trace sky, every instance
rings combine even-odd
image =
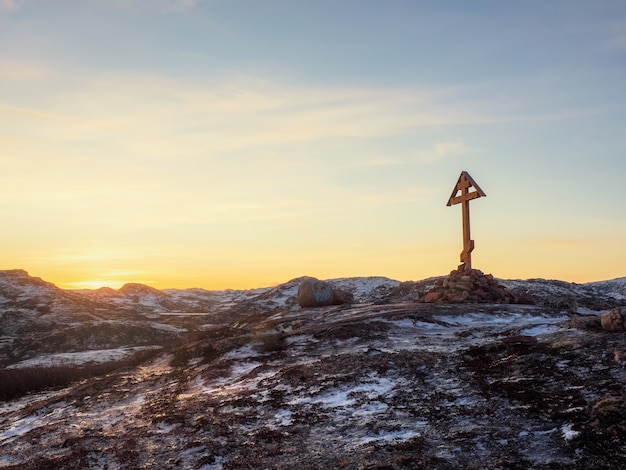
[[[238,289],[269,286],[305,275],[326,279],[357,276],[384,276],[403,281],[443,275],[458,266],[462,248],[461,207],[445,205],[462,170],[468,172],[487,195],[471,202],[472,266],[505,279],[550,278],[580,283],[626,276],[626,3],[622,0],[485,1],[327,0],[0,0],[0,269],[22,269],[64,288],[117,287],[134,281],[160,288]]]

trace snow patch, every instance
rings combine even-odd
[[[542,324],[533,327],[522,330],[520,332],[521,335],[530,336],[538,336],[548,334],[552,334],[562,329],[555,325],[550,325]]]
[[[273,426],[289,426],[293,424],[293,420],[291,411],[283,409],[284,410],[280,410],[274,415]]]
[[[400,320],[396,320],[389,322],[399,328],[415,328],[416,324],[416,322],[410,319],[404,319]]]
[[[312,404],[318,404],[325,408],[345,408],[354,406],[358,399],[364,398],[368,400],[374,400],[382,396],[388,396],[390,391],[396,386],[397,382],[384,377],[379,377],[374,374],[370,374],[366,379],[368,382],[362,383],[353,387],[338,388],[316,396],[310,396],[292,399],[287,403],[290,405],[295,405],[307,403]]]
[[[368,301],[377,291],[382,293],[386,293],[400,284],[400,281],[394,280],[384,277],[373,277],[345,278],[330,279],[329,282],[339,289],[345,290],[350,292],[354,295],[354,299],[358,302]]]
[[[382,442],[386,443],[397,442],[402,442],[421,436],[421,433],[411,430],[406,429],[404,430],[392,431],[388,431],[380,430],[377,434],[373,435],[369,435],[362,438],[359,441],[360,444],[367,444],[373,442]]]
[[[231,369],[231,375],[235,377],[240,377],[248,374],[252,371],[263,364],[259,362],[244,362],[246,363],[241,363],[234,365]]]
[[[293,336],[290,336],[285,339],[285,344],[290,345],[298,343],[304,343],[317,342],[320,340],[316,340],[312,335],[297,335]]]
[[[172,325],[159,323],[157,322],[150,322],[149,325],[152,328],[157,330],[171,333],[180,334],[188,331],[187,329],[183,328],[179,328]]]
[[[200,467],[199,470],[222,470],[225,463],[227,463],[228,459],[220,456],[216,456],[214,460],[214,463],[210,464],[206,464]]]
[[[230,351],[223,355],[223,359],[247,359],[256,356],[255,344],[251,343],[240,348]]]
[[[95,364],[118,361],[139,351],[153,349],[160,349],[160,346],[144,346],[140,347],[130,347],[76,352],[51,354],[43,356],[39,356],[10,365],[6,369],[19,369],[33,367],[77,366],[90,363]]]
[[[561,433],[563,437],[566,441],[569,441],[574,439],[579,436],[580,432],[573,430],[573,424],[569,423],[564,425],[561,428]]]
[[[553,325],[567,320],[569,316],[557,316],[557,317],[538,315],[531,315],[523,313],[505,313],[497,314],[477,312],[464,315],[455,316],[445,315],[436,315],[435,319],[451,326],[474,327],[485,327],[504,326],[511,328],[532,325]]]
[[[6,429],[0,433],[0,443],[20,436],[28,432],[37,427],[40,417],[35,415],[30,415],[15,421]]]

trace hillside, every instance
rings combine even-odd
[[[118,290],[65,291],[21,271],[0,271],[0,332],[4,371],[23,381],[27,374],[59,367],[96,372],[59,386],[10,399],[0,405],[0,468],[192,468],[213,469],[273,468],[441,468],[517,468],[560,469],[620,468],[626,455],[626,344],[623,333],[608,333],[600,327],[599,314],[616,305],[626,305],[626,278],[582,285],[540,279],[501,281],[508,289],[533,295],[537,305],[491,304],[432,305],[415,302],[435,281],[401,282],[383,278],[335,279],[333,285],[354,293],[355,304],[309,309],[299,308],[295,297],[301,278],[270,288],[243,291],[159,290],[133,283]],[[100,374],[93,364],[109,364]]]

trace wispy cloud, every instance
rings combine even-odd
[[[39,85],[45,85],[48,80],[61,77],[63,75],[58,71],[39,62],[13,59],[0,58],[0,81],[10,83],[16,83],[24,85],[24,82],[34,82],[39,81]],[[25,84],[29,85],[30,83]]]
[[[0,10],[11,11],[17,10],[19,7],[21,2],[17,0],[0,0]]]
[[[53,114],[60,117],[55,125],[46,124],[57,140],[104,136],[125,140],[125,144],[136,149],[149,149],[160,155],[173,150],[180,157],[180,144],[184,144],[187,151],[224,151],[244,148],[308,142],[331,137],[371,138],[404,134],[418,128],[564,119],[590,112],[578,109],[573,113],[566,109],[551,109],[548,114],[521,108],[505,89],[500,100],[492,84],[461,87],[414,86],[410,87],[324,87],[288,84],[272,80],[239,75],[223,76],[208,83],[137,73],[104,73],[97,76],[81,76],[80,71],[73,70],[64,88],[58,73],[36,63],[2,60],[0,64],[0,82],[13,84],[21,79],[39,81],[38,90],[48,89],[47,96],[37,102],[38,109],[19,109],[0,99],[3,112],[20,112],[43,117]],[[440,142],[420,154],[421,158],[434,161],[467,152],[462,141]],[[197,0],[173,0],[164,3],[190,8],[197,4]],[[488,87],[492,98],[479,101],[475,99],[476,92],[484,92]],[[137,0],[108,0],[120,4],[144,3]],[[525,96],[522,102],[532,101],[532,97]]]
[[[0,98],[0,125],[3,129],[7,152],[0,159],[11,164],[12,172],[4,174],[4,187],[17,191],[22,187],[50,187],[60,181],[67,181],[67,190],[55,189],[55,194],[88,193],[98,200],[106,198],[121,202],[137,191],[146,192],[165,205],[157,188],[166,180],[168,185],[207,188],[197,197],[223,199],[234,188],[257,188],[265,194],[274,193],[264,182],[279,178],[292,182],[297,172],[306,172],[311,191],[319,182],[310,170],[322,166],[327,179],[351,176],[356,170],[363,177],[385,169],[400,174],[409,160],[437,163],[469,153],[471,149],[451,132],[451,138],[438,140],[433,136],[425,142],[422,150],[400,154],[367,151],[367,143],[379,138],[408,136],[423,128],[441,129],[466,124],[479,124],[502,121],[463,97],[462,89],[441,87],[385,88],[344,88],[286,84],[275,81],[238,76],[224,77],[209,84],[137,73],[107,73],[97,76],[87,76],[62,86],[56,81],[42,99],[27,106],[6,105]],[[326,152],[329,142],[349,140],[353,149],[360,142],[362,151],[344,153],[342,149]],[[93,194],[93,187],[116,188],[117,194]],[[398,201],[415,194],[393,194]],[[142,198],[136,203],[145,208],[151,205]],[[42,72],[42,86],[48,86]],[[520,115],[519,119],[540,119]]]
[[[210,0],[86,0],[94,4],[115,8],[151,11],[168,12],[179,12],[189,10],[198,6],[199,4],[208,2]],[[21,8],[27,3],[36,4],[39,0],[0,0],[0,11],[15,11]],[[69,2],[79,4],[86,3],[84,0],[66,0]]]
[[[129,128],[129,121],[134,121],[133,130],[151,129],[165,135],[172,131],[193,139],[194,135],[218,148],[236,148],[292,142],[302,142],[335,136],[372,137],[400,134],[419,127],[485,123],[493,119],[476,109],[459,104],[448,104],[446,98],[450,92],[444,88],[387,89],[383,88],[322,88],[290,85],[240,77],[230,77],[209,86],[199,86],[174,80],[148,76],[107,74],[81,90],[67,92],[63,98],[67,112],[85,114],[87,119],[119,116],[120,130]],[[435,149],[438,155],[459,150],[458,143]]]
[[[428,149],[417,153],[419,157],[422,161],[440,161],[453,156],[458,156],[466,154],[469,149],[462,141],[453,141],[451,142],[441,142],[433,145]]]
[[[95,3],[118,8],[150,10],[154,10],[164,12],[170,12],[183,11],[192,9],[201,3],[208,1],[209,0],[93,0]]]
[[[250,79],[232,78],[206,87],[160,77],[120,74],[105,74],[76,89],[54,91],[39,105],[41,109],[27,109],[4,105],[2,112],[45,118],[55,115],[59,117],[56,123],[47,123],[47,133],[53,133],[57,140],[93,137],[103,134],[125,139],[127,145],[152,146],[148,141],[156,142],[160,153],[172,145],[178,147],[184,138],[188,149],[209,150],[225,150],[255,146],[310,141],[334,136],[371,137],[400,134],[412,128],[424,126],[438,126],[484,118],[470,115],[472,111],[437,103],[442,90],[416,90],[319,88],[302,86],[289,86]],[[35,125],[30,129],[42,129]]]

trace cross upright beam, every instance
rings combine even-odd
[[[460,255],[460,262],[469,269],[471,269],[471,253],[474,248],[474,242],[471,238],[470,227],[470,214],[469,201],[486,195],[466,171],[462,171],[459,178],[446,205],[449,206],[461,203],[462,207],[463,239],[463,250]]]

